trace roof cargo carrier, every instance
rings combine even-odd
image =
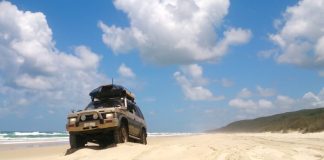
[[[91,91],[89,94],[90,95],[92,100],[96,99],[94,98],[101,100],[109,98],[124,97],[125,97],[130,100],[133,101],[135,100],[135,96],[125,88],[119,85],[115,85],[112,84],[108,85],[104,85],[97,88]]]

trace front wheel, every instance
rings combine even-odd
[[[73,148],[79,148],[84,147],[85,143],[82,137],[78,135],[74,134],[70,134],[69,137],[70,147]]]
[[[104,148],[108,146],[108,142],[104,140],[103,139],[100,143],[99,141],[99,146],[100,148]]]
[[[126,126],[127,125],[122,124],[124,125],[121,125],[115,132],[115,143],[122,143],[127,142],[129,141],[128,134],[128,130]]]
[[[141,143],[145,145],[147,144],[147,134],[145,129],[143,129],[141,133],[141,137],[140,142]]]

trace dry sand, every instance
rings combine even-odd
[[[104,159],[109,160],[201,160],[249,160],[247,159],[256,160],[287,160],[291,159],[302,160],[324,160],[324,133],[304,134],[295,133],[283,134],[262,133],[258,134],[208,134],[189,136],[165,137],[149,137],[148,141],[149,145],[144,145],[133,143],[118,144],[117,146],[111,146],[104,149],[100,149],[96,146],[91,144],[84,148],[75,151],[69,150],[67,145],[41,147],[23,148],[17,148],[13,150],[4,150],[0,151],[0,160],[7,160],[19,159],[24,160],[100,160]]]

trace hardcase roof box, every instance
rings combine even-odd
[[[135,100],[135,96],[125,88],[119,85],[115,85],[112,84],[108,85],[104,85],[97,88],[91,91],[89,94],[93,100],[95,98],[100,100],[108,98],[123,97],[125,97],[130,100],[133,101]]]

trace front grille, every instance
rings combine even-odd
[[[84,119],[83,121],[81,117],[84,115],[81,115],[79,120],[82,122],[88,121],[99,120],[100,119],[98,115],[98,119],[94,119],[93,116],[95,114],[90,114],[92,115],[85,115],[86,119],[85,117],[85,121]]]
[[[94,120],[93,115],[98,113],[94,113],[92,114],[84,114],[85,116],[85,120],[83,121],[81,118],[83,115],[80,116],[79,121],[76,122],[76,126],[78,127],[80,122],[97,121],[99,121],[100,124],[103,124],[104,122],[105,117],[106,119],[106,113],[99,113],[100,115],[99,114],[97,119],[95,119]],[[100,116],[101,114],[102,118],[101,120]]]
[[[93,115],[86,115],[86,120],[84,121],[90,121],[94,120],[93,117]]]

